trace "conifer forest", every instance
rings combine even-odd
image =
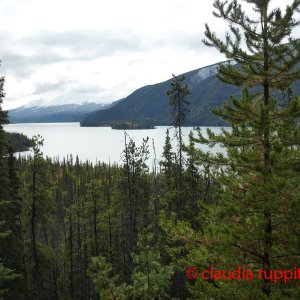
[[[229,125],[219,135],[208,129],[205,135],[199,129],[190,134],[188,145],[182,142],[182,129],[190,110],[189,95],[193,92],[185,82],[184,76],[174,76],[167,93],[176,134],[175,138],[167,130],[162,158],[156,159],[150,168],[148,163],[149,149],[156,146],[147,136],[139,147],[130,137],[130,130],[124,130],[124,146],[121,163],[93,163],[69,156],[59,160],[43,157],[43,137],[36,135],[31,142],[33,151],[32,157],[15,157],[11,141],[7,138],[3,125],[8,123],[7,112],[1,108],[5,95],[4,89],[5,77],[0,78],[0,300],[42,300],[201,299],[205,300],[248,299],[300,299],[300,96],[294,93],[292,85],[300,83],[300,39],[293,36],[293,31],[299,24],[300,0],[295,0],[283,10],[269,8],[273,0],[214,0],[215,18],[225,20],[228,25],[228,34],[218,37],[211,24],[206,24],[204,44],[224,54],[229,62],[218,67],[218,79],[225,84],[240,87],[241,96],[228,98],[221,107],[211,108],[214,113]],[[215,154],[201,150],[201,145],[220,145],[227,151]],[[243,7],[249,4],[255,9],[250,15]],[[171,145],[172,137],[176,139],[177,147]]]

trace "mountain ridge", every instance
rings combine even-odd
[[[114,123],[119,123],[137,120],[152,120],[153,126],[168,126],[172,125],[172,119],[170,107],[168,106],[169,99],[166,94],[167,90],[170,89],[170,83],[172,78],[156,84],[147,85],[136,90],[114,106],[104,110],[100,110],[89,114],[80,122],[81,126],[91,127],[100,126],[109,126]],[[189,97],[191,101],[190,111],[185,122],[184,126],[223,126],[227,123],[211,112],[211,108],[220,107],[224,102],[228,102],[231,96],[240,97],[242,88],[220,82],[216,76],[218,65],[228,63],[228,61],[223,61],[214,64],[190,71],[182,74],[186,77],[185,83],[187,83],[192,93]],[[300,95],[300,81],[296,81],[293,86],[296,95]],[[257,87],[250,90],[256,91],[260,89]],[[278,91],[274,93],[276,97],[280,94]]]
[[[169,100],[166,93],[170,87],[171,77],[170,79],[154,84],[144,86],[139,88],[126,97],[106,105],[97,103],[88,102],[81,104],[70,104],[39,106],[32,106],[28,107],[24,106],[14,109],[8,111],[10,123],[49,122],[80,122],[81,126],[86,127],[109,126],[115,126],[119,127],[125,123],[132,124],[133,127],[142,128],[144,123],[151,127],[154,126],[168,126],[172,125],[172,115],[171,110],[168,104]],[[223,126],[227,124],[209,110],[214,107],[219,107],[225,102],[229,100],[231,96],[239,96],[241,93],[241,88],[223,83],[219,81],[216,75],[218,66],[227,63],[227,61],[223,61],[211,65],[192,70],[182,74],[186,77],[185,81],[188,85],[192,93],[189,97],[191,101],[190,112],[187,116],[184,126]],[[293,85],[296,94],[300,95],[300,80]]]
[[[152,119],[156,126],[172,125],[172,120],[166,92],[170,87],[171,78],[167,80],[156,84],[147,85],[136,90],[117,104],[110,108],[103,111],[99,111],[91,113],[81,121],[81,126],[102,126],[110,122],[140,119]],[[219,106],[221,103],[220,99],[224,91],[228,93],[235,94],[239,93],[239,89],[219,82],[216,77],[217,68],[220,64],[227,63],[223,61],[218,63],[207,66],[190,71],[183,74],[186,78],[186,82],[192,91],[190,98],[192,102],[191,107],[191,113],[188,117],[185,125],[190,126],[198,126],[202,125],[213,126],[217,126],[224,125],[224,122],[212,114],[209,110],[211,106]],[[210,96],[205,86],[213,93]],[[216,86],[222,87],[215,90]],[[200,97],[202,101],[198,101]],[[225,97],[223,100],[227,100]]]

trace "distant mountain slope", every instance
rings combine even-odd
[[[8,111],[9,119],[10,123],[25,123],[34,122],[38,123],[55,122],[80,122],[88,114],[96,110],[101,109],[106,106],[102,104],[92,103],[84,103],[82,104],[65,104],[61,105],[39,106],[34,106],[28,107],[24,106],[14,109]]]
[[[168,105],[168,98],[165,93],[170,87],[170,80],[160,83],[143,87],[137,90],[127,97],[118,103],[113,107],[100,111],[95,112],[90,114],[81,122],[81,126],[98,126],[111,121],[142,119],[150,119],[154,120],[155,125],[171,125],[171,118],[170,109]],[[222,121],[209,112],[209,108],[213,106],[219,106],[223,100],[227,100],[229,94],[235,94],[239,93],[239,89],[220,83],[215,76],[219,63],[206,67],[185,73],[186,81],[193,92],[189,99],[192,101],[191,110],[186,125],[222,125]]]
[[[81,126],[97,126],[106,125],[112,122],[128,120],[148,119],[152,119],[155,125],[171,125],[171,115],[166,92],[170,87],[170,79],[164,82],[152,85],[145,86],[135,91],[127,97],[121,100],[112,107],[94,112],[90,114],[81,121]],[[220,63],[209,66],[185,73],[186,81],[192,92],[189,99],[193,102],[190,107],[191,111],[185,124],[188,126],[220,126],[225,124],[222,120],[211,113],[210,108],[219,106],[230,98],[230,95],[239,95],[242,89],[222,83],[216,77],[217,68]],[[298,80],[294,86],[296,94],[300,95],[300,85]]]

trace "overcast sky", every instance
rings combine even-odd
[[[8,109],[20,106],[33,101],[39,101],[43,104],[94,102],[108,103],[124,97],[144,85],[157,83],[169,79],[173,73],[179,74],[226,59],[214,49],[206,47],[202,43],[205,21],[220,36],[225,34],[226,24],[215,18],[212,14],[213,9],[212,0],[103,0],[0,0],[0,60],[2,60],[0,74],[6,76],[4,108]],[[273,4],[283,6],[292,2],[288,0],[275,0]]]

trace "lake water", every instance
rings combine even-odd
[[[79,123],[26,123],[22,124],[13,124],[5,125],[4,129],[9,132],[14,132],[23,133],[29,137],[40,134],[44,139],[44,145],[42,149],[44,156],[61,159],[72,154],[75,159],[77,154],[81,161],[101,162],[122,163],[122,152],[124,148],[125,140],[123,130],[114,130],[109,127],[80,127]],[[141,145],[143,138],[149,137],[149,147],[150,153],[148,165],[151,166],[154,159],[154,153],[152,143],[152,139],[154,141],[157,159],[161,157],[165,141],[166,131],[169,128],[173,147],[176,147],[176,140],[174,137],[174,128],[164,126],[160,126],[155,129],[145,130],[128,130],[127,132],[131,138],[135,141],[137,145]],[[193,128],[184,126],[183,131],[185,143],[188,143],[188,135]],[[222,129],[219,127],[213,127],[212,130],[217,133]],[[221,147],[216,147],[213,152],[220,151]],[[201,127],[201,131],[206,132],[206,127]],[[203,149],[208,150],[207,146],[201,146]],[[27,155],[28,151],[22,154]]]

